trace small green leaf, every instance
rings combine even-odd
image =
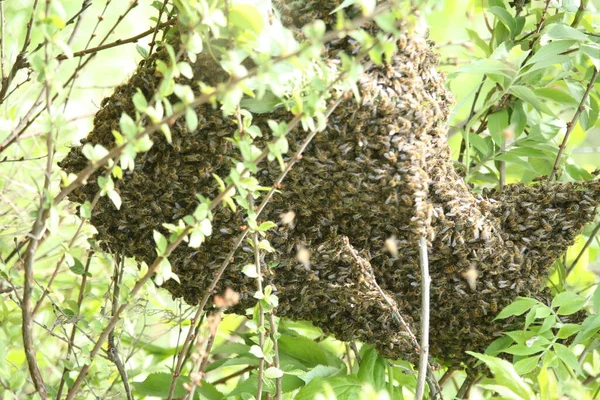
[[[362,356],[359,370],[357,375],[361,382],[368,383],[372,385],[375,390],[382,390],[385,386],[385,381],[386,361],[378,353],[374,348],[368,348]]]
[[[362,383],[356,376],[350,375],[339,376],[328,378],[316,378],[298,392],[295,398],[297,400],[311,400],[316,398],[320,394],[324,393],[324,388],[329,388],[337,400],[349,400],[358,399]]]
[[[138,44],[136,44],[136,49],[137,51],[144,59],[148,57],[148,50],[144,47]]]
[[[555,116],[553,112],[540,100],[530,88],[523,86],[517,85],[509,87],[509,91],[514,95],[527,103],[531,104],[533,107],[541,113],[547,114],[553,116]]]
[[[559,343],[555,343],[553,347],[558,357],[568,368],[577,373],[579,373],[581,367],[580,366],[577,358],[571,349]]]
[[[538,365],[539,360],[542,355],[537,355],[539,356],[535,356],[524,358],[516,362],[514,366],[516,371],[520,375],[524,375],[529,373],[535,369]]]
[[[586,298],[577,294],[572,292],[567,291],[557,294],[552,301],[552,308],[558,308],[557,313],[560,315],[569,315],[574,313],[582,309],[586,302]]]
[[[158,254],[160,256],[164,255],[167,247],[168,242],[164,235],[162,235],[159,231],[155,230],[153,232],[153,237],[155,242],[157,246]]]
[[[74,262],[72,266],[69,266],[70,271],[77,275],[83,275],[85,271],[85,269],[84,265],[79,259],[75,258],[74,257]]]
[[[467,351],[467,353],[482,361],[487,365],[494,376],[498,385],[505,387],[522,399],[532,399],[535,397],[531,388],[518,374],[512,364],[505,360],[478,353]]]
[[[582,329],[581,325],[575,324],[564,324],[559,330],[557,333],[556,337],[560,339],[564,339],[569,337],[576,333],[578,333]]]
[[[242,269],[242,273],[248,277],[251,278],[257,278],[258,276],[257,269],[256,271],[256,266],[253,264],[246,264]]]
[[[538,301],[534,299],[522,297],[518,297],[514,302],[503,309],[500,313],[495,319],[504,319],[511,316],[517,315],[521,315],[527,311],[535,305],[538,304]]]
[[[186,107],[185,118],[186,124],[188,128],[189,131],[192,132],[196,130],[198,126],[198,118],[195,110],[190,107],[188,107],[187,109]]]

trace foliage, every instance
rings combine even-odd
[[[349,19],[337,25],[335,35],[325,33],[324,23],[318,20],[303,28],[310,41],[302,43],[270,13],[271,3],[265,0],[220,2],[198,1],[131,2],[98,4],[50,0],[46,2],[0,2],[2,30],[0,113],[0,206],[0,380],[5,398],[57,397],[80,398],[140,397],[253,398],[259,393],[296,399],[412,398],[417,386],[416,373],[408,362],[385,359],[367,345],[340,342],[304,322],[277,319],[278,300],[271,286],[261,286],[267,265],[261,267],[260,254],[271,250],[267,234],[275,222],[260,222],[254,203],[268,199],[278,189],[261,187],[256,177],[263,159],[285,166],[282,156],[289,152],[286,135],[296,123],[313,135],[326,127],[328,107],[342,94],[356,92],[356,82],[365,62],[382,63],[394,49],[385,38],[373,36]],[[421,5],[458,104],[450,122],[450,141],[457,166],[476,190],[538,179],[576,181],[593,179],[592,170],[597,167],[600,96],[598,76],[600,61],[599,14],[591,2],[490,1],[465,5],[450,0]],[[552,305],[521,297],[496,317],[507,321],[506,329],[484,354],[471,354],[493,374],[472,387],[472,396],[512,398],[595,398],[600,390],[600,352],[598,348],[600,293],[592,268],[599,252],[598,225],[587,230],[564,257],[557,261],[549,285],[554,294]],[[228,176],[214,176],[221,190],[213,199],[199,192],[196,211],[176,221],[164,221],[169,235],[154,231],[157,258],[150,266],[101,251],[89,221],[98,198],[77,209],[63,199],[97,172],[100,191],[119,209],[121,201],[115,179],[133,168],[136,158],[153,145],[150,134],[160,131],[170,143],[172,123],[180,117],[192,132],[198,125],[197,106],[212,103],[240,127],[230,139],[241,151]],[[257,262],[244,268],[245,276],[256,281],[256,307],[248,312],[251,319],[220,313],[237,301],[235,292],[211,299],[219,312],[210,317],[202,315],[205,303],[194,307],[172,299],[155,286],[175,278],[167,258],[178,245],[198,248],[212,232],[213,211],[219,205],[246,210],[249,245],[255,249]],[[160,88],[149,101],[139,92],[134,94],[135,118],[122,114],[113,149],[88,144],[82,149],[89,162],[79,175],[68,175],[57,166],[72,144],[86,135],[97,107],[141,60],[150,58],[162,42],[172,62],[159,64]],[[396,40],[404,35],[393,27],[395,19],[407,15],[408,3],[399,0],[386,7],[364,0],[342,2],[339,10],[357,4],[360,18],[371,20]],[[192,63],[200,52],[211,52],[233,78],[227,84],[202,84],[199,98],[178,77],[192,78]],[[333,67],[320,59],[321,49],[340,35],[348,35],[370,51],[365,54],[348,54],[341,66]],[[270,122],[272,140],[264,150],[253,141],[263,133],[252,122],[252,113],[284,106],[295,116],[294,120]],[[462,379],[466,390],[473,381],[462,371],[454,372],[443,365],[436,373],[446,397],[454,396]],[[418,30],[424,21],[412,16],[411,29]],[[178,30],[182,45],[167,44]],[[451,14],[455,24],[440,23]],[[580,151],[591,148],[591,158]]]

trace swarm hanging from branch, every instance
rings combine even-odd
[[[278,289],[280,316],[310,321],[342,340],[357,339],[375,345],[384,357],[415,359],[414,350],[377,285],[395,301],[397,308],[417,334],[420,310],[419,236],[428,238],[431,281],[431,355],[456,364],[467,359],[465,350],[482,351],[503,328],[501,321],[493,321],[498,311],[518,296],[540,296],[551,263],[564,252],[585,224],[593,219],[600,199],[600,182],[512,185],[483,197],[473,192],[453,168],[444,128],[451,101],[442,77],[436,73],[437,58],[426,39],[412,35],[398,42],[392,61],[382,66],[368,66],[358,82],[361,99],[359,104],[353,99],[344,100],[328,119],[327,129],[314,139],[264,212],[264,220],[279,221],[280,215],[293,211],[296,217],[293,224],[281,224],[267,237],[276,251],[265,256],[265,263],[279,263],[266,278]],[[198,107],[199,128],[190,133],[181,120],[172,125],[173,146],[155,134],[153,148],[137,157],[135,170],[126,174],[117,186],[124,204],[118,212],[106,197],[101,198],[91,219],[105,248],[150,263],[156,256],[151,232],[194,211],[196,192],[213,197],[219,193],[213,175],[226,176],[238,151],[226,138],[238,127],[209,105]],[[169,258],[181,283],[170,280],[163,287],[193,305],[202,297],[244,222],[243,215],[222,207],[215,212],[213,233],[198,251],[180,246]],[[113,133],[122,112],[135,115],[131,97],[138,88],[150,99],[161,81],[156,71],[156,59],[169,59],[162,49],[141,64],[133,77],[105,100],[94,121],[94,129],[84,141],[114,147]],[[242,247],[216,288],[219,293],[230,287],[242,295],[236,312],[254,305],[255,282],[241,273],[241,267],[254,261],[251,247]],[[318,17],[331,24],[334,2],[278,4],[285,25],[300,27]],[[201,54],[195,64],[196,79],[213,84],[229,79],[209,55]],[[287,121],[292,116],[282,108],[254,116],[254,124],[269,133],[267,120]],[[67,172],[79,172],[88,162],[76,146],[60,164]],[[281,171],[276,163],[262,164],[257,177],[263,185],[271,185]],[[70,200],[81,203],[92,198],[99,189],[92,178],[87,185],[72,193]],[[344,38],[329,46],[325,57],[335,60],[340,51],[352,52],[353,42]],[[297,128],[288,135],[291,155],[307,134]],[[385,242],[393,237],[399,252],[394,256],[385,251]],[[310,251],[310,266],[296,259],[299,249]],[[358,262],[344,242],[345,236],[366,262]],[[465,278],[467,271],[476,271],[477,280]]]

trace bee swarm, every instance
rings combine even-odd
[[[261,216],[261,220],[280,221],[280,215],[294,211],[293,223],[282,223],[267,236],[276,253],[264,254],[264,263],[279,262],[264,278],[276,287],[279,298],[278,316],[310,321],[342,340],[355,339],[374,344],[385,357],[414,359],[415,353],[391,309],[376,288],[377,283],[396,303],[399,311],[418,335],[421,299],[418,240],[423,234],[428,238],[431,281],[431,353],[440,360],[455,363],[467,360],[466,350],[483,351],[502,329],[502,321],[493,321],[497,312],[518,296],[541,296],[551,263],[566,250],[585,224],[593,219],[600,199],[600,182],[509,185],[500,193],[475,194],[453,169],[444,126],[452,100],[436,70],[437,59],[426,39],[414,36],[397,42],[397,53],[387,65],[367,67],[358,84],[362,100],[345,99],[329,118],[327,129],[316,136]],[[190,133],[181,119],[171,126],[173,145],[168,144],[160,134],[153,135],[154,147],[137,157],[135,169],[117,183],[123,206],[118,212],[107,197],[101,197],[91,219],[104,248],[151,263],[156,256],[152,230],[165,231],[161,224],[174,221],[194,211],[196,192],[214,198],[219,192],[213,173],[225,178],[238,151],[227,139],[238,127],[209,105],[198,107],[199,129]],[[220,206],[214,213],[213,234],[197,251],[182,245],[168,258],[182,284],[169,280],[163,287],[193,305],[202,297],[244,223],[243,214]],[[135,116],[131,98],[138,87],[149,100],[160,83],[155,60],[168,58],[164,49],[141,62],[136,74],[104,101],[94,120],[94,129],[84,141],[112,147],[121,112]],[[215,289],[218,294],[230,287],[242,295],[235,312],[254,306],[255,281],[241,273],[241,267],[254,261],[251,246],[242,246]],[[280,5],[283,24],[300,26],[319,17],[327,21],[336,3]],[[200,54],[195,65],[196,78],[213,85],[228,78],[209,55]],[[78,173],[88,164],[79,147],[74,147],[60,165],[68,172]],[[292,116],[282,108],[253,117],[263,133],[270,132],[266,120],[288,121]],[[96,176],[69,197],[77,204],[92,199],[98,190]],[[263,185],[271,185],[280,172],[278,163],[263,163],[257,177]],[[352,257],[342,240],[344,236],[371,265],[376,280]],[[351,41],[341,40],[328,46],[327,57],[334,59],[340,51],[351,51]],[[288,135],[291,155],[307,135],[297,128]],[[309,266],[296,257],[301,248],[310,251]],[[397,250],[393,256],[384,250],[393,236]],[[194,82],[186,82],[199,93]]]

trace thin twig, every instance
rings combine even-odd
[[[370,277],[370,282],[377,290],[386,303],[387,303],[396,319],[408,335],[410,343],[416,351],[421,352],[421,347],[417,339],[412,330],[399,311],[396,302],[387,295],[379,285],[376,280],[372,267],[368,261],[358,255],[357,251],[351,246],[347,237],[343,237],[343,242],[351,256],[354,258],[357,263],[363,267],[364,271],[368,273]],[[430,390],[432,400],[438,396],[441,398],[441,390],[433,372],[433,368],[427,362],[427,372],[426,377]]]
[[[469,114],[464,127],[469,126],[468,122],[472,119],[475,114],[475,108],[483,87],[486,81],[487,77],[488,76],[484,75],[476,92],[471,107]],[[463,159],[466,148],[466,141],[464,136],[461,141],[461,145],[460,147],[458,161],[463,163]],[[469,135],[470,132],[465,132],[465,135]]]
[[[257,288],[259,293],[263,294],[262,275],[260,259],[259,241],[258,232],[254,232],[253,237],[254,251],[255,265],[257,276]],[[263,351],[265,339],[264,326],[265,322],[264,317],[264,310],[259,299],[258,303],[259,311],[259,322],[258,326],[259,336],[259,346]],[[264,357],[259,358],[257,381],[257,400],[261,400],[262,398],[263,379],[264,367]],[[252,203],[250,203],[250,204],[252,208]]]
[[[456,395],[455,398],[460,399],[466,399],[468,396],[471,388],[477,379],[477,377],[468,375],[467,376],[463,382]]]
[[[575,259],[566,270],[566,277],[572,271],[577,264],[584,253],[591,244],[594,239],[600,230],[600,223],[598,223],[595,227],[590,235],[590,236],[583,247],[579,252]]]
[[[37,13],[38,0],[34,0],[30,18],[26,26],[26,31],[23,45],[12,66],[8,74],[1,79],[0,92],[0,104],[4,101],[6,93],[18,71],[21,69],[26,61],[26,54],[25,54],[30,43],[32,27],[35,16]],[[4,34],[2,37],[4,43]]]
[[[77,301],[78,309],[81,309],[87,281],[87,276],[89,269],[94,253],[92,250],[88,256],[87,261],[85,265],[79,290],[78,299]],[[72,350],[75,345],[74,344],[76,332],[75,322],[74,321],[69,338],[66,359],[67,363],[70,359]],[[56,399],[61,399],[66,377],[70,371],[65,363],[61,377],[57,393]]]
[[[273,342],[274,346],[274,368],[280,369],[279,347],[278,344],[278,329],[277,324],[275,318],[275,313],[272,309],[270,313],[270,322],[271,338]],[[282,400],[282,377],[278,377],[276,380],[276,392],[275,396],[276,400]]]
[[[53,162],[53,130],[51,124],[47,137],[46,145],[48,154],[47,158],[43,188],[40,194],[39,205],[36,218],[29,236],[30,240],[25,253],[23,262],[24,268],[24,285],[22,303],[22,333],[24,350],[30,374],[35,388],[37,392],[43,400],[48,398],[47,390],[36,359],[36,354],[33,341],[33,321],[34,319],[31,307],[31,296],[33,291],[35,254],[37,250],[39,242],[46,229],[45,222],[49,215],[49,211],[47,208],[46,195],[50,187]],[[52,121],[52,111],[51,88],[50,83],[46,78],[45,83],[46,109],[50,121]],[[49,58],[49,44],[47,39],[45,39],[44,54],[45,52],[45,62],[48,66]],[[48,16],[50,5],[47,0],[45,14]],[[34,10],[37,4],[37,0],[34,4]]]
[[[248,366],[244,368],[229,375],[219,379],[211,383],[212,385],[216,385],[225,383],[229,381],[229,380],[244,374],[253,370],[257,367],[254,366]]]
[[[115,365],[118,371],[120,377],[123,383],[126,396],[128,400],[133,400],[133,397],[130,385],[128,379],[127,371],[120,358],[118,348],[115,343],[114,334],[114,326],[108,336],[107,343],[108,341],[108,357]],[[112,314],[116,313],[117,306],[119,302],[120,292],[120,283],[121,285],[124,269],[125,257],[121,256],[116,259],[114,263],[113,288],[113,293],[111,303]]]
[[[570,135],[574,128],[581,114],[585,108],[584,104],[588,97],[593,87],[598,76],[599,68],[594,67],[592,76],[586,90],[572,119],[567,125],[567,129],[564,137],[557,154],[552,171],[548,178],[548,182],[550,182],[555,178],[558,171],[561,157],[566,147],[566,145]]]
[[[416,394],[415,399],[420,400],[423,398],[428,364],[429,342],[429,334],[430,288],[431,279],[429,275],[429,269],[427,241],[423,235],[419,240],[419,247],[421,274],[421,290],[422,288],[421,298],[422,302],[421,307],[421,330],[420,349],[419,370]]]
[[[96,47],[83,50],[73,53],[73,57],[81,57],[89,54],[93,54],[107,49],[117,47],[125,44],[132,43],[136,43],[140,39],[152,33],[155,28],[151,28],[139,34],[134,36],[127,39],[119,39],[113,42],[102,45]],[[171,19],[163,23],[157,25],[158,28],[162,28],[173,25],[177,20],[177,18],[171,18]],[[64,60],[70,57],[66,56],[68,55],[62,54],[56,57],[59,60]]]
[[[161,29],[160,24],[161,26],[160,21],[165,9],[168,2],[168,0],[163,0],[163,4],[159,12],[157,19],[157,24],[153,30],[153,33],[148,53],[149,55],[153,53],[152,52],[156,43],[156,39],[159,29]]]

